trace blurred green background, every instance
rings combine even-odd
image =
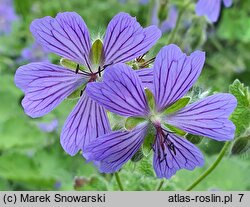
[[[187,0],[148,1],[138,0],[105,0],[69,0],[65,1],[53,0],[0,0],[0,8],[5,6],[7,1],[13,11],[6,14],[0,12],[0,22],[11,20],[7,24],[9,28],[5,28],[1,22],[0,35],[0,190],[119,190],[113,175],[99,174],[93,165],[86,163],[80,154],[73,157],[66,154],[60,145],[60,132],[64,122],[77,101],[66,100],[50,114],[42,118],[32,119],[25,115],[20,103],[24,95],[14,84],[14,74],[18,67],[29,62],[40,61],[50,61],[58,65],[60,58],[52,54],[45,53],[38,45],[34,44],[34,40],[29,30],[29,26],[32,20],[46,16],[55,16],[58,12],[67,11],[74,11],[80,14],[86,22],[93,39],[104,35],[106,26],[113,16],[119,12],[124,11],[135,17],[144,26],[156,23],[160,27],[161,22],[168,21],[169,27],[148,56],[154,57],[161,47],[169,43],[171,36],[171,43],[175,43],[188,53],[198,49],[206,51],[206,64],[193,93],[200,96],[205,89],[211,92],[229,92],[229,86],[235,79],[239,79],[246,86],[250,86],[250,9],[248,0],[235,0],[232,7],[222,9],[221,16],[216,24],[209,23],[205,17],[197,17],[195,13],[195,0],[185,7]],[[237,137],[247,137],[244,150],[237,151],[236,156],[229,152],[217,168],[201,183],[194,190],[250,190],[249,118],[249,92],[241,86],[234,85],[236,92],[242,100],[242,110],[238,108],[237,115],[232,119],[237,126]],[[151,163],[151,156],[137,163],[129,162],[120,172],[121,179],[126,190],[154,190],[161,181],[155,177]],[[223,144],[204,138],[197,146],[203,151],[205,158],[205,166],[192,171],[180,170],[172,179],[165,181],[162,190],[183,190],[215,160]],[[182,14],[178,28],[173,33],[174,23],[181,10]],[[177,12],[175,16],[169,19],[170,9],[173,5]],[[231,92],[235,91],[232,85]]]

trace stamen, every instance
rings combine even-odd
[[[76,69],[75,73],[77,74],[78,73],[80,68],[79,64],[78,63]]]
[[[82,74],[89,76],[91,76],[91,72],[90,74],[89,72],[80,70],[80,65],[78,63],[75,71],[76,74],[80,73],[78,72],[81,71]]]
[[[98,74],[100,78],[101,76],[101,67],[99,65],[98,70]]]
[[[149,64],[153,63],[155,61],[156,57],[153,58],[145,62],[141,65],[139,66],[142,68],[148,65]]]
[[[98,72],[94,73],[96,74],[100,75],[98,76],[101,77],[101,72],[105,70],[105,68],[113,64],[113,62],[109,63],[111,64],[104,65],[102,69],[101,70],[101,66],[98,67]]]
[[[103,70],[107,67],[114,64],[112,63],[114,62],[112,62],[108,64],[103,66]]]
[[[81,73],[85,74],[83,75],[91,76],[92,74],[85,71],[81,71]]]
[[[84,89],[83,88],[80,92],[80,98],[83,94]]]
[[[87,65],[88,68],[91,74],[93,74],[93,71],[92,71],[90,66],[88,62],[89,61],[86,61]],[[85,58],[85,55],[84,56]]]
[[[137,58],[136,59],[137,62],[140,62],[143,58],[148,52],[145,53]]]

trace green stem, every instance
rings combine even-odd
[[[119,172],[115,172],[115,177],[120,190],[120,191],[124,191],[123,185],[122,185],[119,174],[117,173]]]
[[[215,169],[222,159],[226,153],[227,149],[230,147],[231,143],[232,142],[226,142],[224,145],[217,158],[211,166],[195,180],[186,190],[186,191],[190,191],[196,186],[203,180]]]
[[[164,181],[163,178],[160,183],[159,184],[159,185],[156,189],[155,191],[160,191],[163,185]]]
[[[184,13],[186,9],[192,1],[188,1],[187,4],[184,5],[180,10],[176,21],[176,25],[174,29],[172,31],[170,35],[168,40],[168,44],[173,43],[175,38],[176,33],[179,27],[181,21],[180,21],[182,17],[182,16]]]
[[[215,38],[211,38],[211,41],[214,46],[215,46],[218,51],[222,51],[223,49],[223,47],[219,41]]]

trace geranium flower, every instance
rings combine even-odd
[[[220,141],[224,141],[233,139],[235,130],[235,126],[228,118],[236,106],[236,100],[233,95],[225,93],[221,93],[210,96],[189,105],[183,108],[168,114],[166,110],[173,104],[185,95],[200,75],[205,59],[205,53],[197,51],[187,57],[176,45],[169,45],[160,50],[156,58],[153,69],[153,86],[152,93],[154,98],[154,102],[146,94],[141,81],[136,72],[132,70],[124,64],[118,64],[108,67],[104,76],[104,81],[101,83],[90,83],[87,87],[86,92],[92,99],[110,111],[122,116],[133,117],[137,120],[142,120],[136,127],[126,131],[122,130],[109,133],[99,137],[91,142],[86,148],[84,155],[88,160],[93,161],[99,168],[101,172],[111,173],[116,171],[136,153],[143,143],[150,127],[153,126],[155,136],[152,140],[154,154],[153,159],[153,165],[157,176],[168,178],[175,174],[177,170],[184,168],[192,171],[197,166],[203,166],[203,156],[197,147],[170,129],[168,125],[173,126],[192,134],[205,136]]]
[[[57,131],[58,127],[58,121],[59,120],[55,119],[50,122],[41,122],[37,123],[37,125],[41,131],[48,133],[54,132]]]
[[[20,60],[24,61],[39,62],[48,62],[48,53],[45,51],[43,49],[38,43],[34,42],[33,44],[27,47],[22,50]]]
[[[196,5],[196,14],[199,16],[203,16],[203,15],[207,16],[208,19],[212,22],[217,22],[218,18],[219,18],[221,7],[222,2],[224,3],[225,7],[230,7],[232,4],[232,0],[199,0]]]
[[[161,23],[158,17],[159,3],[157,0],[152,11],[152,16],[151,20],[152,24],[158,26],[163,34],[164,33],[171,31],[175,27],[178,16],[178,11],[176,7],[177,6],[171,5],[169,8],[168,15],[167,19],[162,22]]]
[[[161,36],[160,32],[154,25],[143,29],[137,21],[129,15],[125,13],[120,13],[113,18],[109,24],[102,44],[101,40],[96,40],[91,47],[90,35],[86,25],[82,18],[74,12],[59,13],[55,18],[49,16],[39,19],[33,21],[30,28],[37,42],[42,45],[44,49],[70,60],[70,65],[75,64],[75,71],[64,67],[48,63],[32,63],[20,67],[17,71],[15,77],[15,84],[24,91],[25,95],[22,104],[26,114],[34,118],[42,116],[50,112],[66,98],[79,88],[82,89],[81,96],[78,102],[66,121],[62,130],[61,137],[61,144],[66,152],[72,155],[76,154],[79,150],[84,150],[84,147],[93,139],[110,131],[110,126],[104,108],[90,99],[84,91],[87,83],[96,81],[101,77],[106,66],[117,63],[130,61],[139,56],[147,52],[156,42]]]
[[[0,0],[0,34],[6,34],[10,33],[12,25],[13,22],[18,19],[18,16],[16,14],[14,9],[12,0]]]

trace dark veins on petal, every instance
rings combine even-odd
[[[73,12],[67,12],[65,13],[59,13],[55,18],[49,17],[45,17],[41,19],[34,20],[31,25],[31,30],[34,36],[40,44],[52,52],[54,52],[59,55],[73,60],[77,62],[86,65],[89,69],[91,65],[89,57],[90,47],[90,41],[88,31],[86,26],[84,22],[79,15]]]
[[[198,149],[193,145],[183,138],[179,137],[172,133],[160,127],[156,127],[157,133],[153,149],[154,151],[154,166],[156,173],[158,177],[163,177],[170,178],[178,170],[183,168],[191,170],[197,166],[201,166],[203,163],[203,159],[202,155]]]

